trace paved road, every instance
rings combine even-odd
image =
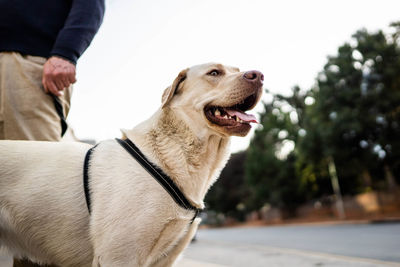
[[[245,266],[249,267],[262,266],[393,266],[400,266],[400,224],[395,223],[391,224],[361,224],[297,226],[285,226],[254,228],[237,228],[200,230],[197,236],[198,242],[191,245],[186,254],[187,259],[204,261],[227,266]]]
[[[400,223],[394,224],[363,224],[296,226],[284,226],[253,228],[237,228],[200,230],[197,235],[197,241],[191,244],[187,250],[183,259],[177,267],[265,267],[310,267],[314,266],[335,267],[367,267],[400,266]],[[9,262],[3,261],[0,254],[0,267],[10,267]]]

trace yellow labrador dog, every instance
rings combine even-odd
[[[204,207],[203,200],[208,189],[214,183],[229,157],[229,136],[245,136],[251,128],[250,123],[255,121],[255,116],[244,113],[254,107],[259,100],[262,92],[263,74],[257,71],[240,72],[237,68],[211,63],[183,70],[163,94],[161,107],[152,117],[130,130],[123,130],[125,140],[131,140],[149,161],[165,173],[194,209],[183,208],[162,185],[120,144],[121,140],[110,140],[101,142],[92,150],[88,166],[88,195],[85,199],[83,176],[85,157],[90,146],[82,143],[70,143],[7,141],[0,141],[0,244],[16,257],[25,258],[43,264],[55,264],[59,266],[103,266],[107,267],[130,266],[171,266],[193,237],[201,219],[194,219],[197,210]]]

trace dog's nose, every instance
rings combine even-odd
[[[264,76],[260,71],[252,70],[253,71],[248,71],[243,74],[243,77],[247,80],[253,82],[259,81],[262,82],[264,81]]]

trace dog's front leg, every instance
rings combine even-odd
[[[93,259],[92,266],[93,267],[101,267],[99,260],[100,256],[95,255]]]
[[[194,237],[195,234],[201,221],[201,219],[200,218],[196,218],[190,226],[190,227],[185,235],[179,242],[176,246],[171,249],[165,257],[160,258],[157,262],[151,264],[151,267],[168,267],[173,266],[178,257],[183,251],[190,243]]]

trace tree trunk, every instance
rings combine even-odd
[[[371,188],[372,186],[372,179],[370,173],[367,169],[364,169],[362,172],[362,177],[363,183],[366,188]]]
[[[385,162],[384,167],[385,177],[389,193],[390,192],[396,192],[398,190],[398,186],[391,170],[390,169],[390,168]]]
[[[336,206],[338,214],[340,219],[344,219],[346,218],[344,206],[342,198],[342,196],[338,179],[336,168],[333,157],[328,157],[328,168],[334,193],[336,198]]]

